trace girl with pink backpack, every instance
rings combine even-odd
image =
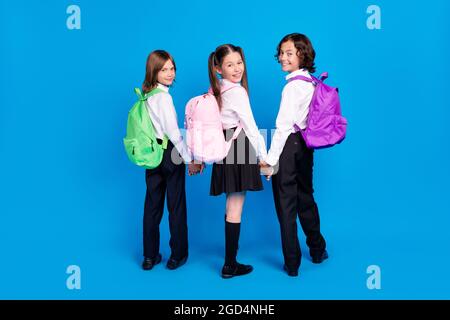
[[[303,34],[294,33],[285,36],[279,43],[275,57],[281,65],[282,70],[289,73],[286,77],[287,83],[283,89],[280,107],[276,122],[276,128],[268,155],[261,164],[261,168],[270,179],[275,167],[277,171],[272,180],[272,186],[275,205],[281,229],[282,246],[284,258],[284,268],[289,276],[297,276],[301,261],[301,254],[297,232],[297,214],[299,217],[300,223],[306,236],[306,240],[313,263],[320,263],[328,257],[325,240],[320,231],[320,222],[318,208],[313,196],[313,148],[309,148],[308,137],[302,135],[308,125],[307,120],[311,101],[315,102],[315,85],[313,79],[319,81],[310,75],[315,72],[315,52],[309,39]],[[341,138],[336,139],[328,139],[328,145],[340,142]],[[342,130],[335,134],[327,135],[333,137],[338,136],[346,130]],[[339,111],[338,107],[334,104],[334,110]],[[319,140],[320,145],[327,145]]]
[[[216,99],[219,107],[223,131],[226,140],[233,139],[228,153],[224,159],[213,164],[210,190],[210,194],[214,196],[226,193],[225,245],[225,261],[221,274],[223,278],[229,278],[250,273],[254,268],[250,265],[244,265],[236,261],[240,232],[242,209],[247,191],[259,191],[263,189],[258,160],[264,159],[267,153],[264,139],[260,133],[253,117],[248,95],[248,83],[243,50],[239,47],[229,44],[225,44],[218,47],[210,54],[208,65],[210,83],[211,87],[210,91]]]

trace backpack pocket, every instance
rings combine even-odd
[[[150,139],[146,138],[147,141],[141,141],[135,138],[130,139],[128,138],[124,138],[124,145],[128,156],[131,162],[137,165],[148,169],[152,169],[156,167],[160,164],[162,160],[163,150],[161,146],[154,142]]]
[[[140,152],[137,150],[139,150],[138,146],[137,139],[133,139],[125,138],[123,140],[125,149],[128,157],[133,163],[137,164],[137,160],[139,157],[139,155],[136,155]]]

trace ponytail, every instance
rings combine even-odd
[[[217,76],[216,68],[217,64],[216,57],[216,52],[214,51],[209,55],[208,64],[208,69],[210,84],[211,88],[219,106],[219,109],[221,109],[222,105],[221,93],[219,80]]]

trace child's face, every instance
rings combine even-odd
[[[245,67],[240,53],[236,52],[232,52],[225,57],[221,66],[217,68],[217,72],[222,75],[223,78],[228,80],[234,83],[239,83],[242,79]]]
[[[297,53],[299,53],[297,49],[294,45],[293,41],[290,40],[285,42],[281,44],[279,56],[278,58],[281,65],[283,71],[288,72],[292,72],[300,69],[300,58]]]
[[[175,69],[173,64],[171,60],[167,60],[162,69],[158,72],[157,79],[158,82],[164,85],[168,86],[172,85],[173,82],[175,78]]]

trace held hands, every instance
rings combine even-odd
[[[274,174],[274,168],[268,164],[264,161],[260,161],[259,163],[261,174],[265,176],[267,181],[270,181],[271,176]]]
[[[204,163],[197,163],[193,160],[192,162],[188,164],[188,172],[189,176],[195,175],[199,173],[202,173],[204,169],[205,165]]]

